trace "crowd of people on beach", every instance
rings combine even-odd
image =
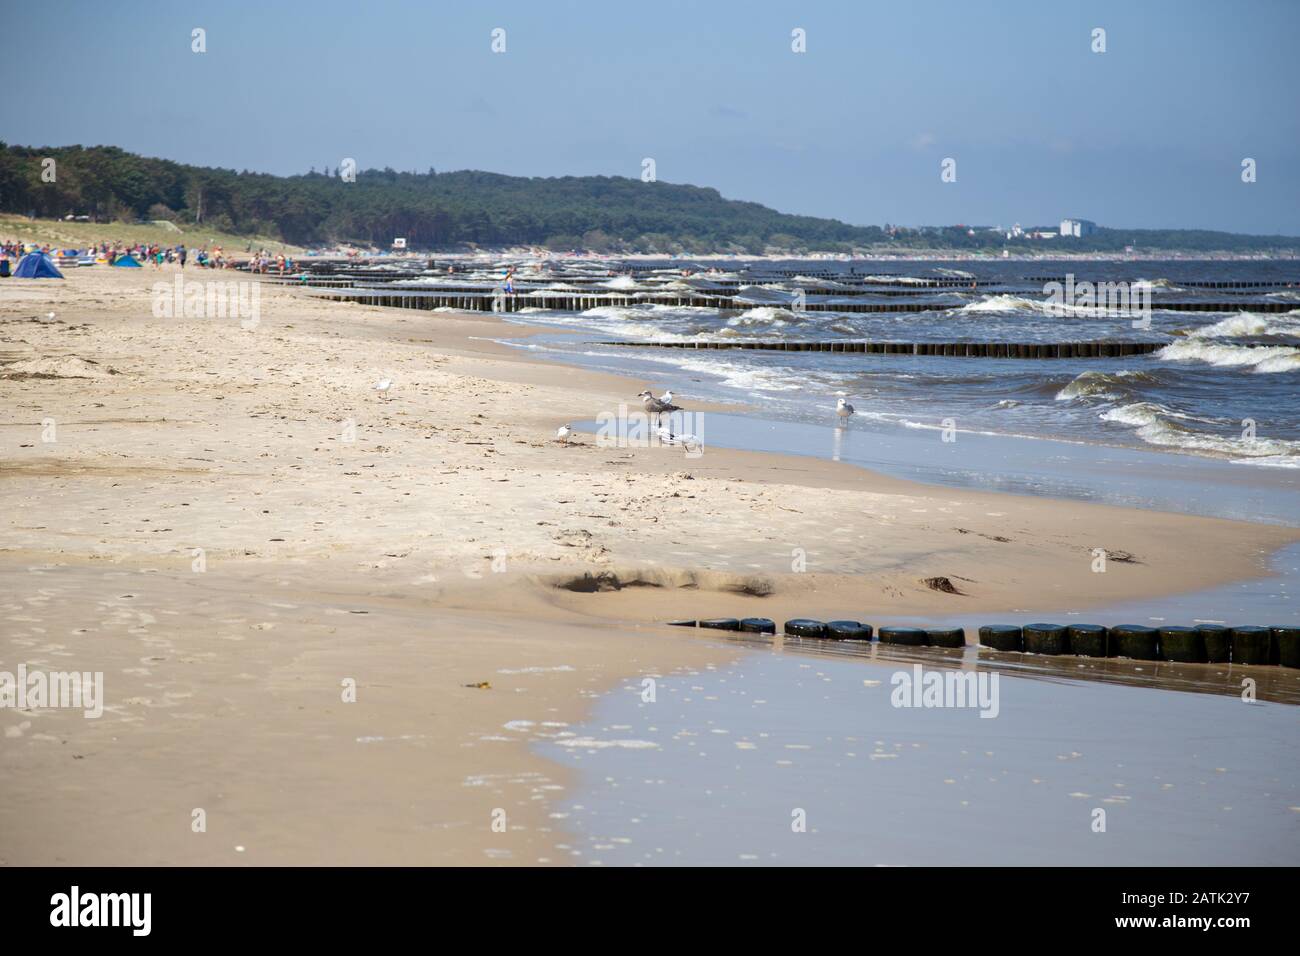
[[[282,254],[278,254],[273,258],[267,250],[261,248],[249,262],[249,272],[261,274],[275,274],[283,276],[287,272],[293,272],[293,259]]]
[[[159,269],[166,265],[175,265],[183,269],[191,262],[201,268],[221,269],[234,268],[236,264],[219,245],[192,250],[181,244],[166,246],[156,243],[127,243],[119,241],[106,241],[95,243],[83,249],[66,249],[46,243],[39,246],[16,240],[0,240],[0,259],[20,260],[27,252],[37,250],[53,258],[68,255],[114,263],[123,255],[131,256],[141,263]],[[262,248],[249,261],[249,272],[283,275],[293,271],[294,259],[283,254],[274,255]]]
[[[4,240],[0,245],[0,258],[13,259],[20,259],[25,253],[25,246],[22,242],[15,240]],[[48,254],[49,246],[47,245],[41,249]]]

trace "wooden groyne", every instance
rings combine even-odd
[[[1228,627],[1220,625],[1175,626],[1113,625],[1039,623],[1024,625],[984,625],[977,628],[979,646],[990,650],[1026,654],[1162,661],[1191,664],[1228,664],[1300,668],[1300,626],[1290,625]],[[953,648],[967,647],[965,627],[924,628],[888,626],[877,628],[859,621],[798,618],[785,621],[781,628],[770,618],[673,619],[665,624],[755,634],[781,634],[795,639],[851,640],[918,647]]]
[[[433,294],[494,294],[495,290],[488,287],[481,281],[476,282],[449,278],[445,281],[430,281],[430,277],[414,277],[422,280],[419,285],[397,284],[411,282],[411,277],[382,278],[369,276],[350,278],[338,276],[319,277],[267,275],[266,281],[287,285],[305,286],[312,288],[349,288],[359,290],[389,290],[395,292]],[[569,294],[578,295],[618,294],[619,290],[606,287],[608,278],[566,279],[548,281],[515,279],[515,297],[530,297],[533,292],[543,292],[558,284],[583,287]],[[830,289],[812,287],[802,290],[806,295],[832,298],[873,296],[880,297],[935,296],[934,290],[905,288],[870,288],[859,286]],[[745,283],[731,281],[712,283],[718,288],[665,289],[652,286],[636,290],[637,295],[656,296],[682,294],[730,297],[743,286],[760,286],[765,283]],[[564,294],[563,290],[554,290],[555,296]]]
[[[973,342],[934,342],[788,341],[767,342],[755,341],[601,341],[588,344],[606,346],[717,350],[731,349],[793,352],[811,352],[1024,359],[1110,358],[1149,354],[1163,348],[1168,342],[1133,341],[1041,343]]]
[[[1263,289],[1273,289],[1300,288],[1300,279],[1283,280],[1166,280],[1176,287],[1221,290],[1239,290],[1248,292]],[[1053,276],[1030,275],[1020,277],[1019,282],[1066,283],[1069,277],[1061,275]],[[1091,280],[1075,275],[1072,280],[1077,287],[1085,281],[1104,282],[1117,280]],[[1138,280],[1133,280],[1128,284],[1136,285]]]
[[[726,311],[744,311],[761,307],[788,308],[788,304],[754,301],[734,296],[679,292],[669,293],[643,292],[624,294],[613,292],[556,292],[539,295],[521,293],[496,295],[492,290],[434,289],[399,289],[386,285],[372,288],[352,288],[333,290],[322,293],[327,298],[376,306],[431,310],[445,308],[467,311],[494,311],[511,313],[531,308],[555,311],[580,312],[603,306],[631,307],[649,305],[702,308]],[[914,313],[952,310],[952,302],[909,302],[807,302],[803,309],[809,312],[866,313]],[[1242,303],[1201,301],[1161,302],[1154,309],[1181,312],[1238,312],[1244,307]],[[1248,305],[1249,311],[1263,313],[1283,313],[1298,307],[1295,302],[1255,302]],[[1112,314],[1100,314],[1097,318],[1133,318],[1137,312],[1117,311]]]

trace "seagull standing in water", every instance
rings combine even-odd
[[[698,437],[692,434],[683,434],[675,435],[669,428],[660,426],[657,432],[661,444],[668,445],[678,445],[683,446],[691,457],[698,457],[702,452],[702,443]]]
[[[844,398],[840,397],[837,401],[836,412],[842,425],[855,413],[854,406],[846,402]]]
[[[559,441],[567,444],[569,437],[572,432],[570,424],[564,424],[556,431],[556,439]]]

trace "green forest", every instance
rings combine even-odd
[[[285,177],[253,172],[194,166],[136,155],[113,146],[36,148],[0,144],[0,212],[45,218],[85,216],[96,222],[159,220],[205,225],[227,234],[272,236],[296,245],[312,247],[344,242],[386,248],[395,237],[405,237],[412,249],[435,250],[528,245],[560,250],[662,253],[879,252],[935,249],[1023,253],[1121,252],[1125,249],[1200,252],[1279,252],[1300,250],[1300,238],[1278,236],[1249,236],[1213,231],[1104,229],[1084,238],[1010,239],[990,228],[855,226],[831,219],[783,214],[756,203],[724,199],[716,189],[619,177],[516,177],[477,171],[405,173],[390,169],[357,171],[351,182],[332,169]]]

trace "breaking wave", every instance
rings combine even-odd
[[[1221,367],[1253,368],[1254,372],[1264,374],[1300,371],[1300,348],[1285,346],[1246,346],[1217,343],[1195,338],[1171,343],[1153,354],[1162,361],[1195,361]]]
[[[1057,401],[1066,401],[1083,398],[1091,398],[1115,401],[1119,401],[1132,396],[1140,387],[1159,384],[1156,377],[1146,372],[1127,370],[1112,372],[1089,370],[1078,375],[1055,395]]]
[[[1186,423],[1193,422],[1224,427],[1228,424],[1183,414],[1155,402],[1137,402],[1107,410],[1099,415],[1100,420],[1133,427],[1137,436],[1148,444],[1210,454],[1219,457],[1228,457],[1238,462],[1266,464],[1276,467],[1300,467],[1300,442],[1271,439],[1258,436],[1250,438],[1195,429]]]
[[[1272,337],[1277,336],[1300,337],[1300,310],[1293,310],[1287,313],[1266,314],[1243,311],[1215,323],[1192,330],[1189,334],[1190,338]]]

